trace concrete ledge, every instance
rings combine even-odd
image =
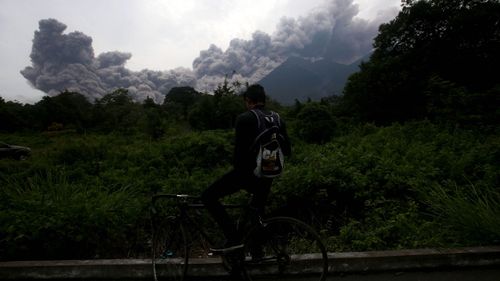
[[[432,270],[456,268],[493,267],[500,266],[500,246],[482,247],[451,249],[426,249],[391,251],[358,252],[340,253],[329,253],[330,274],[347,273],[397,271]],[[151,260],[143,259],[120,259],[118,260],[76,260],[54,261],[18,261],[0,262],[0,280],[69,280],[73,279],[88,280],[152,280],[152,269]],[[190,274],[194,276],[215,277],[228,276],[218,257],[208,259],[197,259],[190,262]],[[308,256],[304,263],[311,269],[318,268],[317,263],[318,259],[313,254]]]
[[[442,268],[482,267],[491,266],[500,266],[500,246],[494,246],[490,247],[477,247],[450,249],[424,249],[408,250],[386,251],[335,253],[329,254],[329,258],[330,272],[347,273],[352,273],[380,271],[395,271],[426,270]]]

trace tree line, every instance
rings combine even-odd
[[[144,132],[155,138],[161,137],[164,133],[165,128],[174,123],[186,123],[194,129],[223,129],[233,127],[234,117],[244,109],[240,99],[233,93],[234,89],[225,83],[216,90],[214,95],[200,93],[190,87],[178,87],[170,90],[162,104],[155,103],[152,99],[148,98],[142,102],[135,102],[125,89],[118,89],[91,103],[79,92],[64,91],[53,97],[46,96],[40,101],[32,105],[4,100],[0,98],[0,131],[11,132],[28,130],[45,131],[76,130],[77,132],[98,131],[106,132],[115,131],[122,133]]]
[[[481,125],[494,125],[499,119],[500,78],[497,73],[500,62],[500,2],[496,0],[426,0],[422,1],[406,0],[399,15],[390,22],[380,26],[379,33],[374,42],[374,51],[369,61],[361,65],[359,72],[351,76],[345,90],[344,101],[348,110],[362,120],[386,124],[391,122],[418,119],[444,120],[460,124]]]

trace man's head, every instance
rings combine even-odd
[[[261,85],[257,84],[253,84],[252,86],[251,84],[243,94],[243,96],[247,105],[247,107],[251,108],[256,105],[264,105],[266,100],[266,94],[264,89]]]

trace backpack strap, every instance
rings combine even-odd
[[[269,115],[264,114],[260,109],[252,109],[251,112],[256,116],[257,120],[257,127],[259,131],[260,132],[266,128],[262,128],[261,126],[265,125],[266,117],[270,117],[274,119],[276,119],[278,127],[282,126],[281,125],[281,122],[279,114],[271,110]]]
[[[256,116],[257,120],[257,135],[253,142],[251,146],[250,145],[251,150],[255,149],[261,137],[266,133],[267,129],[274,127],[280,128],[281,124],[279,115],[275,112],[271,110],[269,115],[264,114],[261,110],[257,109],[252,109],[251,112]],[[266,123],[266,117],[271,117],[273,122],[269,122],[269,127]]]
[[[260,111],[260,109],[258,114],[257,110],[253,109],[250,111],[256,116],[257,122],[257,128],[260,133],[262,131],[261,126],[261,118],[259,113],[262,113]]]
[[[271,110],[272,114],[276,115],[278,126],[279,127],[281,127],[281,120],[280,115],[276,112],[272,111]]]

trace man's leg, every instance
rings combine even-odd
[[[202,193],[201,198],[207,209],[222,230],[229,244],[236,244],[240,242],[240,238],[236,230],[235,224],[232,218],[228,214],[222,205],[219,200],[224,197],[237,192],[241,189],[238,185],[238,181],[241,180],[241,176],[233,169],[211,185]]]
[[[265,211],[265,207],[272,183],[272,179],[266,178],[259,178],[253,177],[253,182],[251,186],[248,191],[253,194],[252,199],[250,202],[250,206],[251,210],[249,219],[255,224],[259,218],[264,216]],[[256,236],[252,237],[250,246],[250,253],[252,257],[252,260],[257,261],[263,258],[265,254],[263,250],[263,244],[266,239],[266,233],[261,232]]]
[[[253,194],[250,204],[250,207],[254,209],[259,216],[263,216],[264,214],[265,207],[270,190],[273,180],[269,178],[259,178],[253,177],[252,184],[248,187],[248,191]]]

